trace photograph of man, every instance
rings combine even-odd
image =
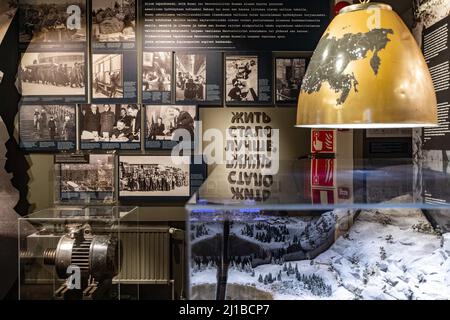
[[[93,67],[92,71],[93,77],[93,81],[92,92],[93,98],[123,98],[123,54],[92,54]]]
[[[141,117],[140,106],[132,104],[128,105],[114,104],[94,104],[90,105],[81,105],[80,125],[81,139],[82,144],[92,142],[140,142]]]
[[[76,128],[75,121],[69,116],[71,115],[67,115],[64,117],[64,121],[62,130],[62,134],[64,138],[64,140],[68,141],[72,141],[76,140]]]
[[[307,58],[276,58],[276,102],[296,102],[298,98],[300,91],[303,79],[305,75],[307,67]]]
[[[226,56],[226,90],[227,92],[226,101],[231,102],[235,102],[258,101],[258,56]]]
[[[137,105],[130,104],[127,108],[127,114],[129,118],[130,123],[129,127],[131,132],[130,136],[130,140],[135,141],[140,141],[141,123],[141,116],[140,109]]]
[[[119,119],[116,126],[112,131],[112,140],[117,141],[128,141],[130,136],[131,136],[131,132],[129,127],[127,127],[124,121]]]
[[[19,132],[21,141],[26,142],[49,141],[76,141],[75,113],[75,105],[45,105],[41,106],[29,105],[21,105],[19,111]]]
[[[176,81],[176,101],[205,101],[206,89],[206,55],[198,54],[180,54],[176,56],[176,72],[177,76]]]
[[[111,107],[108,103],[104,105],[104,110],[100,115],[100,134],[105,138],[109,138],[110,133],[112,132],[116,121],[114,112],[111,111]]]
[[[151,91],[166,92],[171,91],[171,83],[172,61],[172,52],[143,52],[143,91]]]
[[[49,132],[50,140],[55,140],[56,133],[57,131],[57,127],[55,119],[54,120],[53,116],[50,116],[50,120],[48,122],[48,128]]]
[[[83,107],[85,112],[83,118],[84,122],[82,126],[83,131],[86,131],[91,133],[96,136],[100,135],[99,134],[100,128],[100,114],[98,105],[92,104],[93,105]]]
[[[195,124],[195,120],[197,116],[197,106],[180,106],[164,105],[160,106],[152,105],[147,105],[146,110],[147,140],[171,140],[175,132],[180,129],[185,129],[190,135],[192,141],[194,140]]]
[[[149,133],[149,139],[152,140],[157,140],[157,137],[160,136],[164,136],[165,134],[165,126],[161,117],[158,117],[156,122],[152,122],[150,126]]]

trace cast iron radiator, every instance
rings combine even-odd
[[[121,261],[122,259],[120,274],[113,280],[115,283],[130,284],[169,284],[171,280],[170,277],[171,273],[170,242],[170,235],[168,227],[140,227],[136,230],[128,230],[128,227],[121,230],[120,235],[120,239],[122,246]]]

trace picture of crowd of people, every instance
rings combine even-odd
[[[191,141],[194,141],[195,124],[195,120],[197,116],[197,110],[196,106],[172,106],[170,105],[156,106],[146,105],[146,136],[147,140],[172,140],[173,133],[180,129],[184,129],[189,132]]]
[[[304,76],[306,72],[307,64],[307,59],[303,58],[276,58],[276,102],[293,102],[297,101],[300,92],[301,86]]]
[[[109,104],[100,105],[93,104],[89,105],[81,105],[81,113],[79,122],[81,135],[81,142],[139,142],[141,129],[141,113],[140,106],[134,104],[126,105],[115,104],[111,105]]]
[[[253,102],[258,100],[258,56],[226,56],[226,102]]]
[[[30,142],[35,141],[76,141],[75,105],[21,105],[19,113],[20,137],[22,141]]]
[[[83,164],[61,164],[60,177],[60,188],[61,192],[114,192],[114,156],[110,155],[90,155],[89,163]]]
[[[176,57],[176,101],[205,101],[206,91],[206,55],[200,54],[178,54]]]
[[[93,98],[123,98],[123,54],[92,54],[93,64]]]
[[[50,53],[46,52],[34,53],[27,52],[23,54],[21,61],[20,78],[21,81],[22,95],[28,96],[33,95],[39,96],[52,95],[64,95],[68,96],[73,95],[85,95],[85,70],[84,53],[80,52],[54,52]]]
[[[149,91],[170,92],[171,90],[172,59],[172,52],[145,52],[143,55],[143,91]]]
[[[185,162],[182,164],[174,164],[170,156],[121,156],[119,160],[119,196],[125,197],[134,196],[146,197],[163,196],[175,197],[173,196],[188,197],[190,194],[190,180],[189,175],[190,173],[188,161],[189,157],[184,157]]]
[[[20,32],[19,39],[21,43],[36,42],[52,43],[63,42],[81,42],[86,41],[86,0],[73,0],[69,1],[47,0],[20,0],[19,5],[19,27]]]
[[[92,0],[92,30],[93,40],[99,42],[116,42],[135,41],[136,19],[136,7],[135,0]]]

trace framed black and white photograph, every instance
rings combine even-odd
[[[271,54],[267,53],[238,53],[234,54],[225,54],[225,101],[227,105],[232,106],[261,105],[268,105],[272,103],[272,65]]]
[[[180,142],[183,138],[188,138],[192,147],[195,137],[195,121],[198,120],[198,110],[197,106],[191,105],[146,105],[146,116],[145,120],[146,124],[145,139],[145,147],[148,149],[171,149]]]
[[[259,92],[258,85],[258,56],[226,56],[226,102],[254,102],[258,101],[258,96]]]
[[[76,105],[21,105],[19,109],[19,126],[20,146],[27,151],[57,151],[74,150],[76,147]]]
[[[116,42],[134,42],[136,38],[136,0],[91,0],[92,37],[92,41],[101,43]]]
[[[275,81],[276,95],[275,100],[277,104],[289,104],[294,105],[298,100],[302,82],[306,72],[309,60],[309,58],[303,57],[277,57],[275,60]]]
[[[222,105],[222,54],[219,52],[175,52],[175,68],[174,77],[175,100],[176,104],[184,104],[191,105],[193,104],[206,106]]]
[[[52,99],[41,99],[47,103],[56,102],[62,103],[67,102],[84,102],[86,99],[86,75],[85,54],[82,52],[27,52],[22,55],[19,74],[21,92],[24,97],[52,97]],[[30,98],[32,102],[40,102],[33,98]]]
[[[142,85],[143,99],[144,103],[171,103],[172,79],[172,52],[143,52],[142,77]]]
[[[19,5],[19,31],[20,29],[19,39],[20,43],[33,43],[58,44],[69,43],[86,42],[87,35],[86,30],[86,0],[67,0],[63,1],[55,0],[20,0]]]
[[[87,163],[65,163],[57,165],[59,169],[57,173],[57,198],[59,202],[68,203],[110,203],[115,201],[115,159],[114,155],[109,155],[105,154],[101,155],[91,154]]]
[[[178,54],[176,57],[176,101],[205,101],[206,97],[206,82],[207,62],[205,54]]]
[[[80,139],[80,149],[96,149],[109,150],[113,149],[130,150],[136,150],[140,149],[141,133],[141,109],[140,105],[132,104],[127,105],[117,104],[92,104],[88,105],[80,105],[79,125]]]
[[[93,98],[107,98],[111,99],[116,98],[123,98],[123,54],[92,54],[93,64],[93,82],[92,84]]]
[[[147,155],[143,156],[119,156],[119,197],[160,198],[186,198],[190,196],[190,157],[179,157],[173,158],[170,156],[152,156]]]

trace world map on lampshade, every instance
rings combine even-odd
[[[301,88],[301,92],[309,94],[319,92],[324,83],[328,83],[331,89],[340,94],[336,102],[338,106],[344,104],[352,90],[358,93],[358,80],[354,73],[345,72],[347,67],[351,62],[359,60],[366,60],[376,76],[382,64],[379,52],[387,47],[390,41],[389,36],[395,34],[392,29],[381,29],[374,29],[364,33],[347,33],[342,38],[329,37],[329,34],[325,34],[320,41],[316,50],[311,60]]]

